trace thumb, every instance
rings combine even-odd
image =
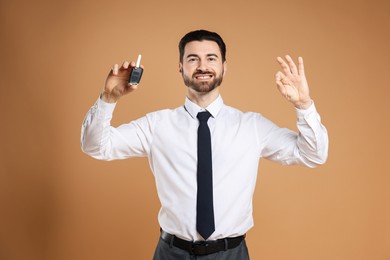
[[[284,78],[285,78],[284,74],[282,72],[278,71],[275,75],[275,79],[276,81],[280,81]]]

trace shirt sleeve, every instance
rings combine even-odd
[[[116,105],[111,103],[106,103],[99,98],[88,112],[83,122],[81,130],[81,148],[83,152],[99,160],[108,160],[123,159],[131,157],[143,157],[148,155],[152,136],[151,125],[151,117],[146,116],[126,124],[124,124],[116,128],[111,125],[112,115]]]
[[[286,165],[291,165],[295,164],[304,165],[312,168],[325,163],[328,156],[328,135],[327,130],[321,122],[321,118],[316,109],[314,103],[307,109],[305,110],[296,109],[297,115],[297,125],[299,133],[290,130],[285,128],[280,128],[270,121],[264,118],[260,117],[258,124],[259,133],[261,145],[261,157]]]

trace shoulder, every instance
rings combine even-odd
[[[245,111],[229,106],[225,105],[221,111],[221,118],[223,118],[223,121],[228,121],[235,124],[239,124],[243,126],[253,127],[257,129],[275,129],[276,125],[270,120],[259,112]]]
[[[238,118],[245,119],[250,119],[254,120],[262,118],[262,116],[261,114],[257,112],[247,111],[243,111],[237,108],[226,105],[224,105],[221,111],[221,113],[225,116]]]
[[[181,106],[174,109],[165,109],[159,110],[152,112],[146,114],[146,117],[150,120],[154,120],[152,121],[158,120],[156,121],[161,120],[167,118],[183,115],[185,111],[184,106]]]

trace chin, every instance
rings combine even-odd
[[[204,83],[206,84],[192,85],[190,86],[191,88],[200,93],[207,93],[213,91],[217,86],[215,84],[210,86],[208,83]]]
[[[208,93],[212,91],[217,88],[221,84],[222,80],[221,79],[216,81],[210,82],[203,82],[199,83],[189,82],[185,82],[187,87],[189,87],[199,93]]]

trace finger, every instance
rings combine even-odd
[[[305,71],[304,73],[304,64],[303,59],[302,57],[298,57],[298,69],[299,75],[304,75]]]
[[[293,74],[298,74],[298,71],[296,66],[294,62],[291,57],[292,56],[287,55],[285,56],[291,70]]]
[[[136,64],[133,60],[130,64],[131,68],[135,67],[136,65]],[[144,66],[142,65],[139,66],[143,69],[144,69]]]
[[[286,77],[282,72],[278,71],[275,75],[275,80],[277,81],[281,81]]]
[[[112,73],[113,71],[113,75],[118,75],[119,66],[120,65],[116,64],[113,66]]]
[[[123,70],[124,69],[128,69],[128,68],[130,64],[128,61],[124,61],[122,65]]]
[[[291,75],[291,71],[289,66],[288,65],[281,57],[277,57],[277,60],[283,69],[285,73],[287,76]]]
[[[283,96],[287,98],[287,92],[285,87],[280,81],[276,82],[277,86],[277,87],[279,91]]]
[[[282,72],[278,71],[275,76],[276,84],[278,88],[278,89],[284,97],[285,95],[286,97],[286,89],[282,81],[284,78],[285,77]]]
[[[134,85],[133,85],[129,83],[128,84],[129,89],[130,87],[129,91],[131,92],[137,89],[138,88],[138,84]]]
[[[278,80],[281,84],[285,85],[289,85],[290,83],[290,82],[289,78],[282,73],[282,72],[279,71],[277,72],[275,78],[277,82]]]
[[[291,97],[286,88],[282,83],[278,82],[277,81],[277,86],[279,91],[282,95],[283,96],[290,102],[291,102]]]
[[[279,91],[284,95],[285,95],[286,91],[284,85],[282,83],[278,82],[277,81],[277,86]]]

